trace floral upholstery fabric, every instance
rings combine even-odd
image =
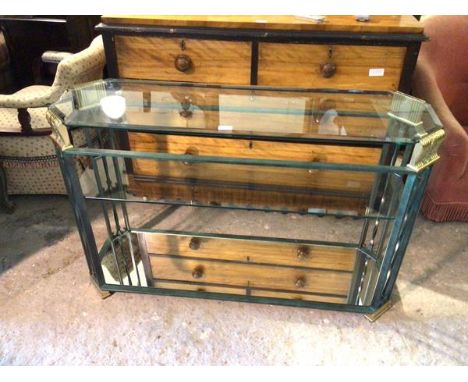
[[[26,167],[13,169],[11,168],[6,168],[5,170],[8,183],[8,195],[28,194],[52,194],[65,195],[67,194],[61,171],[60,171],[56,157],[53,161],[54,166],[39,168]],[[51,160],[49,164],[53,164]]]
[[[4,168],[6,172],[8,184],[8,194],[12,195],[19,194],[67,194],[54,146],[49,136],[44,135],[42,136],[24,136],[20,137],[16,136],[6,136],[0,137],[0,166]],[[83,130],[74,130],[72,134],[75,146],[84,146],[86,141]],[[82,168],[77,162],[76,167],[78,174],[82,172]]]
[[[48,135],[44,135],[40,136],[2,136],[0,139],[0,161],[5,161],[10,158],[19,160],[22,158],[35,158],[53,156],[55,159],[55,149],[51,139]],[[73,141],[75,146],[81,146],[85,145],[85,136],[83,130],[77,129],[72,132]]]
[[[46,115],[48,105],[58,100],[63,93],[73,86],[102,78],[102,74],[105,62],[104,50],[101,36],[97,36],[87,49],[63,59],[58,66],[56,75],[52,86],[29,86],[11,95],[0,95],[0,131],[13,132],[21,132],[21,127],[18,121],[18,108],[26,108],[31,118],[31,126],[34,131],[50,128]],[[14,136],[2,135],[0,139],[0,166],[4,168],[7,178],[8,194],[66,194],[66,191],[53,143],[49,135]],[[80,147],[86,143],[83,131],[77,130],[73,132],[73,144]],[[77,171],[83,170],[77,162]]]

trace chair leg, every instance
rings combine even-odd
[[[5,212],[10,214],[14,212],[15,207],[14,203],[9,200],[8,196],[7,183],[6,172],[4,168],[0,167],[0,208],[5,211]]]

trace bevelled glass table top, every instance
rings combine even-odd
[[[226,136],[244,138],[261,137],[270,139],[304,141],[323,140],[341,140],[367,142],[384,142],[407,143],[416,142],[423,136],[442,128],[440,122],[430,106],[423,101],[399,92],[349,91],[326,89],[302,89],[270,88],[254,86],[225,86],[168,82],[108,79],[87,84],[68,92],[50,108],[62,115],[67,128],[72,129],[78,127],[102,127],[132,131],[142,131],[205,136]]]

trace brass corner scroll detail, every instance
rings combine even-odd
[[[435,162],[440,158],[438,151],[444,139],[445,135],[444,130],[438,130],[434,132],[423,137],[415,146],[410,162],[407,166],[412,169],[418,172],[431,165]]]
[[[392,118],[415,127],[417,131],[418,135],[425,135],[425,131],[418,129],[422,124],[422,116],[426,106],[426,102],[417,98],[408,95],[398,91],[393,93],[393,96],[390,111],[388,115]]]
[[[46,114],[46,118],[48,122],[52,129],[50,136],[55,146],[62,151],[66,150],[73,147],[70,140],[69,136],[68,131],[62,120],[54,113],[50,110],[47,110]]]

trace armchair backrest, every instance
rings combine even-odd
[[[14,79],[10,63],[10,57],[4,34],[0,28],[0,94],[7,93],[13,90],[14,86]]]
[[[103,70],[105,63],[105,57],[102,36],[97,36],[92,42],[89,47],[71,56],[64,59],[59,63],[52,87],[53,96],[50,98],[59,98],[63,92],[78,84],[84,83],[102,78]]]
[[[468,16],[426,16],[422,20],[424,27],[424,33],[428,36],[430,40],[423,43],[420,52],[420,59],[427,61],[433,72],[437,84],[441,91],[447,105],[457,120],[462,124],[468,124],[468,107],[466,101],[468,94]]]
[[[9,55],[9,53],[4,35],[1,29],[0,30],[0,70],[9,65],[10,60]]]

